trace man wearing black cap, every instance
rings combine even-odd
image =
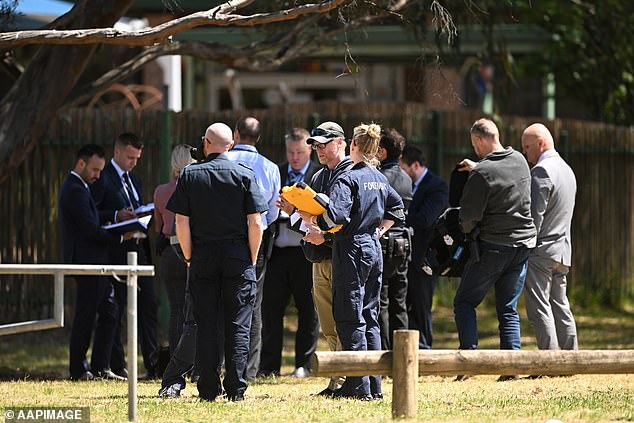
[[[301,243],[306,258],[313,263],[312,271],[313,275],[313,298],[321,329],[327,341],[330,351],[343,350],[336,332],[332,306],[332,234],[312,231],[306,234]],[[324,167],[316,173],[311,180],[310,185],[312,189],[319,193],[328,193],[330,189],[330,184],[343,171],[351,167],[352,161],[345,154],[346,145],[344,132],[341,126],[334,122],[324,122],[311,131],[311,135],[306,141],[316,151],[319,161]],[[332,377],[328,387],[318,394],[331,397],[346,379],[342,377]],[[294,207],[280,198],[279,207],[289,214],[293,213]]]

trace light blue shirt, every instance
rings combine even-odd
[[[273,222],[278,218],[279,210],[276,205],[278,199],[281,186],[281,179],[278,166],[260,154],[254,146],[243,144],[237,144],[233,149],[227,152],[229,159],[235,162],[240,163],[250,168],[254,171],[256,180],[261,190],[263,196],[269,207],[268,213],[262,215],[263,227],[267,228],[269,224]]]

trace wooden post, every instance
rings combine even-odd
[[[393,352],[392,356],[393,362],[392,367],[393,383],[392,406],[392,418],[416,418],[417,412],[417,385],[419,368],[418,357],[418,346],[419,332],[414,330],[395,330],[393,333]]]

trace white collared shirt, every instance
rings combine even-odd
[[[111,159],[111,163],[117,172],[123,185],[124,190],[125,190],[129,197],[130,197],[130,193],[128,192],[126,183],[123,174],[126,173],[125,171],[120,168],[114,160],[115,159]],[[132,189],[132,194],[139,205],[142,202],[139,200],[139,196],[134,185],[131,178],[130,179],[130,185]],[[129,171],[128,173],[128,178],[129,176]]]
[[[84,181],[82,177],[73,170],[72,169],[70,173],[75,176],[82,182],[86,189],[89,189],[88,184]]]

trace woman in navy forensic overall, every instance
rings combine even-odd
[[[377,163],[375,158],[380,140],[380,126],[375,124],[367,125],[363,124],[355,128],[349,155],[355,165],[348,171],[341,173],[333,183],[328,194],[330,201],[327,212],[317,217],[301,211],[302,218],[316,229],[327,231],[339,225],[344,225],[334,236],[332,269],[333,279],[333,312],[337,331],[344,350],[354,351],[381,350],[381,345],[378,319],[382,269],[382,255],[379,237],[396,222],[404,219],[402,200],[390,186],[387,180],[376,168]],[[333,396],[368,400],[382,398],[381,376],[347,377],[343,386]]]

